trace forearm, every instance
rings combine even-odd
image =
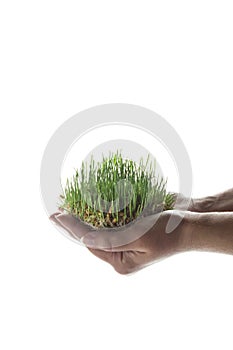
[[[193,203],[192,211],[201,212],[218,212],[229,211],[233,211],[233,188],[232,188],[228,190],[212,196],[208,196],[203,198],[192,199]]]
[[[189,250],[210,251],[228,254],[233,254],[233,212],[225,212],[221,213],[190,213],[186,215],[185,222],[185,229],[186,239],[187,245]]]

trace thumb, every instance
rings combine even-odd
[[[59,224],[69,232],[77,239],[79,239],[85,235],[85,234],[91,230],[91,227],[83,223],[75,217],[69,214],[65,214],[61,213],[57,215],[56,214],[55,218],[58,224]],[[51,218],[50,218],[51,220],[53,219]]]

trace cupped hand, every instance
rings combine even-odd
[[[183,213],[177,210],[171,210],[160,213],[140,218],[132,223],[125,226],[120,229],[101,229],[97,230],[79,220],[71,215],[58,212],[52,215],[50,219],[69,233],[71,237],[84,243],[89,250],[96,256],[112,265],[115,270],[122,274],[126,274],[134,272],[141,269],[146,266],[167,257],[186,250],[188,245],[187,231],[184,218],[182,222],[180,217],[184,217]],[[175,219],[181,221],[178,227],[169,234],[166,233],[166,227],[171,216]]]

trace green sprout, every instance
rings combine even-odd
[[[131,160],[122,157],[121,153],[118,151],[115,153],[109,153],[109,157],[103,157],[101,162],[95,162],[92,156],[89,164],[83,162],[80,170],[75,170],[75,174],[71,179],[67,179],[66,185],[61,196],[61,202],[58,206],[67,212],[96,228],[113,227],[120,227],[129,223],[140,216],[145,216],[167,210],[173,209],[175,198],[173,194],[166,192],[166,181],[162,178],[158,178],[155,174],[156,166],[155,162],[150,161],[150,156],[148,155],[145,165],[142,157],[139,164]]]

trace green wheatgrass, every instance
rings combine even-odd
[[[166,192],[166,181],[162,178],[158,178],[155,174],[156,166],[155,162],[150,161],[150,156],[148,155],[145,165],[142,157],[139,164],[131,160],[123,158],[118,150],[116,153],[109,153],[108,157],[102,157],[102,162],[95,162],[92,156],[89,164],[83,162],[80,170],[75,170],[75,174],[71,179],[67,179],[66,185],[61,196],[60,208],[96,228],[111,227],[120,227],[127,224],[140,216],[145,216],[165,210],[173,209],[175,198],[173,194]]]

